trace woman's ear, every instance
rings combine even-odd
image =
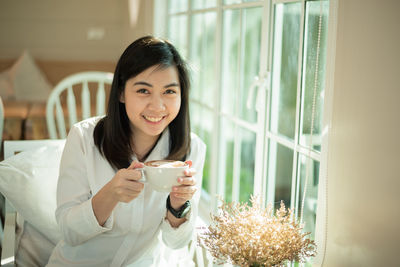
[[[125,103],[124,92],[123,90],[120,94],[120,99],[118,100],[122,103]]]

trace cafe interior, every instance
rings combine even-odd
[[[191,78],[190,96],[190,128],[206,145],[206,155],[198,192],[200,197],[193,238],[188,245],[179,249],[164,248],[163,255],[168,266],[325,266],[399,266],[400,218],[400,67],[399,0],[389,0],[87,0],[83,1],[25,0],[1,0],[0,5],[0,120],[1,266],[45,266],[54,247],[61,239],[55,216],[58,170],[65,140],[72,125],[87,118],[105,115],[116,65],[120,56],[127,46],[140,37],[150,35],[171,41],[188,64]]]

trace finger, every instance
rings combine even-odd
[[[172,190],[174,193],[183,194],[194,194],[197,190],[198,189],[194,186],[174,186],[172,189]]]
[[[186,160],[185,163],[187,163],[189,165],[189,169],[192,165],[192,161],[190,160]]]
[[[134,181],[128,181],[125,185],[125,189],[130,191],[137,192],[141,192],[143,190],[144,186],[144,184],[140,182]]]
[[[195,185],[197,181],[196,180],[193,176],[188,176],[186,177],[178,177],[178,183],[180,183],[182,185],[188,185],[192,186]]]
[[[127,189],[124,189],[121,193],[120,197],[120,201],[125,202],[127,203],[131,201],[137,197],[138,197],[141,192],[142,191],[135,191]]]
[[[185,175],[188,176],[192,176],[196,174],[196,170],[193,168],[189,168],[191,169],[186,169],[184,172]]]
[[[141,179],[142,179],[142,175],[143,175],[141,170],[132,169],[128,169],[124,174],[125,179],[132,181],[137,181]]]
[[[129,170],[130,169],[143,168],[144,166],[144,164],[142,163],[137,161],[133,161],[127,169]]]

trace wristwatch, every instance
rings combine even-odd
[[[166,208],[171,212],[173,216],[177,218],[181,218],[185,217],[190,210],[191,208],[191,204],[189,200],[185,202],[181,208],[177,210],[174,209],[171,205],[170,201],[170,197],[169,194],[166,203]]]

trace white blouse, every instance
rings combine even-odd
[[[93,130],[99,118],[91,118],[78,123],[72,127],[67,138],[61,161],[57,193],[57,202],[56,218],[64,238],[57,244],[51,256],[47,266],[157,266],[160,260],[159,255],[160,241],[158,237],[161,230],[163,243],[172,249],[184,247],[191,240],[197,214],[201,188],[199,188],[191,201],[191,211],[186,217],[188,221],[173,229],[166,219],[166,200],[169,193],[154,191],[145,184],[144,189],[137,198],[128,203],[118,203],[103,227],[98,224],[91,205],[91,199],[116,173],[109,163],[99,152],[93,141]],[[195,176],[198,188],[201,186],[206,147],[199,137],[192,133],[190,155],[186,158],[193,161],[193,167],[197,172]],[[167,128],[163,133],[155,147],[148,157],[147,161],[166,158],[169,151],[169,132]]]

